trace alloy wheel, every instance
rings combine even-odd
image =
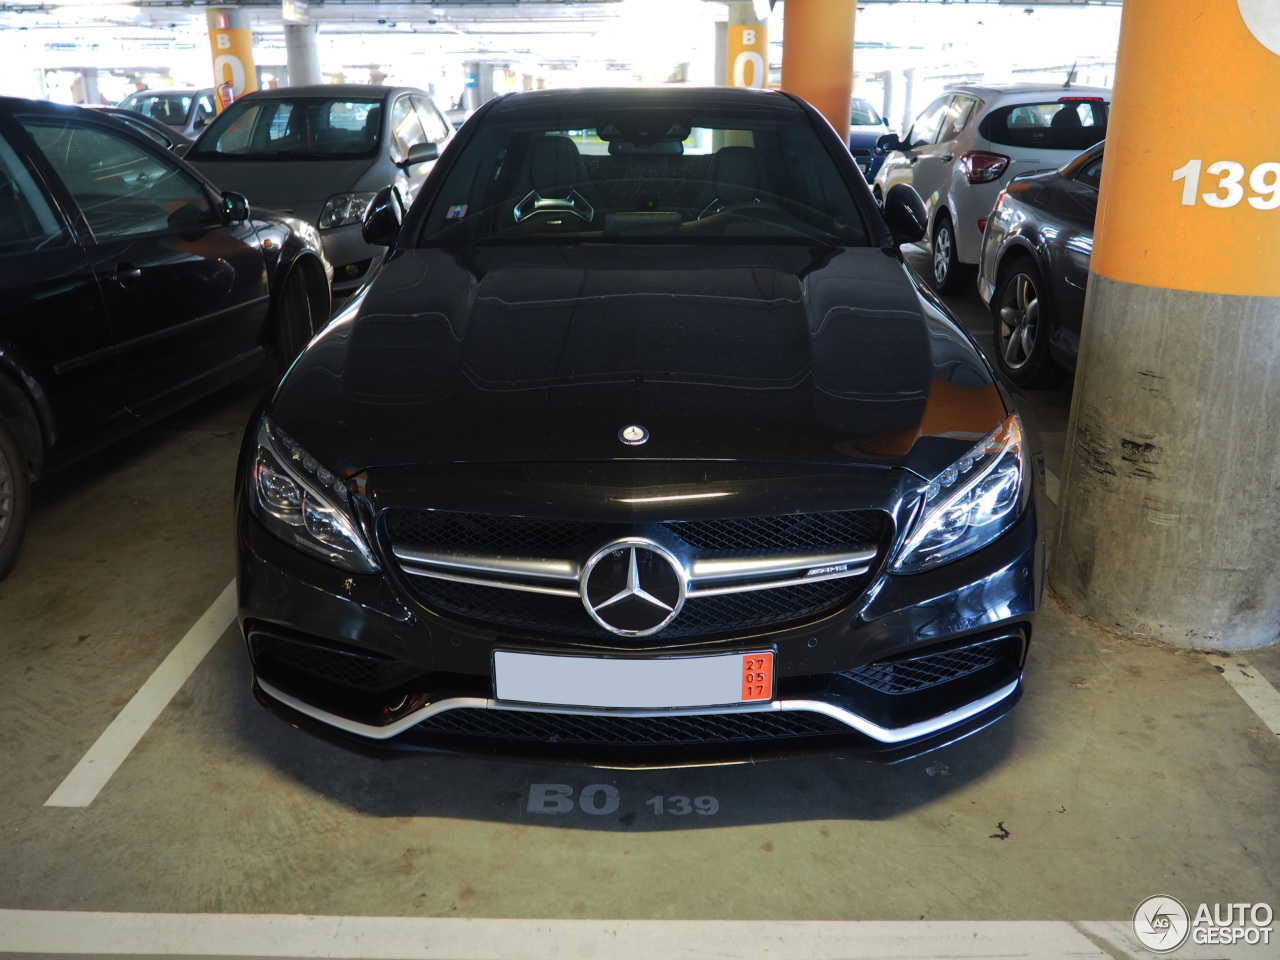
[[[933,265],[935,280],[940,285],[944,285],[947,281],[951,266],[952,247],[953,245],[950,226],[944,223],[938,227],[933,246]]]
[[[0,449],[0,545],[4,542],[12,523],[14,511],[15,485],[12,469],[3,449]]]
[[[1005,363],[1009,369],[1016,370],[1025,366],[1029,361],[1036,342],[1040,312],[1038,291],[1032,278],[1024,273],[1015,274],[1006,286],[999,313],[1001,321],[1001,337],[1000,350]]]

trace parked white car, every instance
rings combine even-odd
[[[891,133],[879,139],[877,150],[888,155],[874,179],[873,192],[879,201],[898,183],[914,185],[929,213],[928,247],[931,251],[935,287],[945,292],[957,291],[973,275],[969,267],[978,264],[985,225],[1000,191],[1014,176],[1054,170],[1106,137],[1111,91],[1105,88],[1064,85],[1017,84],[980,86],[956,86],[930,104],[903,138]]]

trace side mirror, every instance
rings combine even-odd
[[[434,143],[418,143],[410,147],[404,160],[400,162],[399,166],[406,169],[417,164],[436,160],[439,156],[439,146]]]
[[[242,222],[248,220],[250,215],[249,203],[243,195],[228,191],[221,194],[222,209],[225,216],[232,222]]]
[[[362,236],[366,243],[377,246],[390,246],[395,243],[401,226],[403,205],[396,186],[387,186],[378,191],[366,210],[362,226]]]
[[[918,242],[926,237],[928,225],[928,216],[924,203],[914,188],[906,184],[898,184],[890,189],[884,200],[883,211],[884,218],[891,232],[895,245]]]
[[[892,152],[905,149],[905,145],[896,134],[890,133],[881,136],[877,139],[874,150],[877,155],[884,156]]]

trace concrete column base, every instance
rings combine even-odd
[[[1272,644],[1280,637],[1280,299],[1170,291],[1116,281],[1092,274],[1064,467],[1061,527],[1050,582],[1071,608],[1103,625],[1137,637],[1196,649],[1243,648]]]

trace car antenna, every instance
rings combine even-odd
[[[1066,80],[1063,85],[1063,89],[1070,89],[1073,82],[1076,76],[1078,61],[1077,59],[1070,69]]]

